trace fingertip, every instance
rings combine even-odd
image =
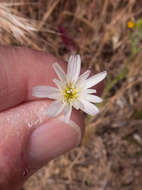
[[[81,127],[77,124],[83,121],[81,121],[73,116],[73,120],[71,120],[68,124],[64,122],[64,117],[62,116],[57,117],[59,118],[51,119],[46,123],[42,125],[33,132],[30,139],[27,149],[27,159],[30,166],[37,169],[48,162],[49,161],[66,152],[77,146],[80,143],[81,139]]]

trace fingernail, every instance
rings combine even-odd
[[[62,117],[59,117],[61,118],[50,120],[48,123],[44,124],[38,128],[32,133],[28,147],[27,151],[28,163],[32,165],[34,167],[39,167],[44,164],[48,162],[50,160],[55,158],[65,152],[75,147],[80,143],[81,137],[81,132],[80,128],[76,123],[72,121],[70,121],[69,125],[64,122]]]

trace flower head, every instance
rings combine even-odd
[[[53,67],[57,75],[60,80],[55,79],[52,81],[56,84],[57,88],[48,86],[37,86],[33,88],[33,93],[32,91],[33,96],[41,98],[48,98],[56,100],[50,105],[48,110],[47,111],[47,115],[52,117],[56,117],[59,114],[64,110],[64,115],[66,123],[67,122],[69,122],[71,114],[72,108],[73,106],[76,110],[80,109],[88,114],[93,116],[99,112],[98,108],[93,104],[102,102],[101,98],[95,95],[92,94],[96,93],[96,89],[91,89],[89,88],[95,85],[101,81],[106,77],[107,73],[106,71],[102,72],[88,78],[90,73],[90,70],[88,70],[82,74],[80,76],[81,62],[80,55],[71,55],[68,61],[67,73],[66,75],[63,69],[62,69],[58,63],[53,63]]]

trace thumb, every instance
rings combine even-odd
[[[0,185],[0,189],[3,189],[1,184],[5,184],[7,188],[12,189],[13,186],[21,185],[24,181],[38,169],[50,160],[55,158],[61,154],[71,149],[79,144],[81,139],[81,132],[83,129],[83,120],[79,112],[73,111],[71,118],[71,122],[68,124],[66,124],[61,115],[57,118],[53,119],[46,117],[45,113],[48,108],[50,104],[50,100],[43,100],[26,103],[10,110],[0,113],[0,174],[2,182]]]
[[[59,117],[52,119],[48,119],[45,123],[41,124],[38,128],[34,130],[31,136],[27,146],[27,160],[30,168],[35,169],[33,168],[37,169],[46,163],[50,160],[55,158],[59,155],[75,147],[80,143],[84,124],[83,123],[83,119],[80,114],[76,112],[78,111],[74,111],[72,114],[71,120],[68,124],[64,122],[64,118],[61,114]]]

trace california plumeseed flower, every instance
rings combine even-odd
[[[32,94],[34,97],[55,99],[54,100],[49,107],[47,111],[47,115],[51,117],[55,117],[59,114],[64,110],[64,114],[65,122],[67,123],[69,122],[73,106],[76,110],[80,109],[90,115],[93,116],[99,112],[99,109],[93,104],[102,102],[102,99],[94,94],[97,91],[94,89],[89,89],[93,86],[97,84],[101,81],[106,77],[107,73],[106,71],[102,72],[88,78],[90,73],[90,70],[88,70],[82,74],[80,76],[81,62],[80,55],[71,55],[68,61],[67,73],[66,75],[63,69],[62,69],[58,63],[53,63],[53,67],[59,79],[60,80],[54,79],[53,81],[57,87],[57,88],[49,86],[37,86],[33,88]]]

